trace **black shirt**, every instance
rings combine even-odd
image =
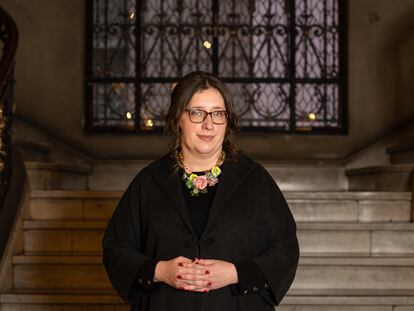
[[[218,184],[211,186],[207,186],[207,193],[202,193],[197,196],[191,196],[190,189],[187,188],[184,180],[181,180],[183,193],[187,206],[189,214],[193,229],[197,236],[200,238],[206,224],[207,219],[210,208],[212,204],[213,200]],[[205,172],[192,172],[197,175],[200,176],[205,174]],[[180,178],[182,175],[184,171],[180,170]]]

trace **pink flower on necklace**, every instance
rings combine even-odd
[[[205,189],[208,183],[206,176],[197,176],[194,180],[193,182],[195,187],[196,188],[200,190]]]

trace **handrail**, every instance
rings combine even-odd
[[[0,61],[0,89],[2,89],[4,84],[5,84],[10,73],[13,69],[17,47],[18,41],[18,32],[17,27],[13,20],[7,12],[0,6],[0,40],[3,41],[3,49]]]
[[[2,211],[4,202],[12,173],[12,164],[11,131],[14,97],[14,66],[18,40],[18,31],[16,25],[10,16],[4,9],[0,7],[0,39],[2,47],[0,57],[0,212]]]
[[[18,152],[13,152],[13,156],[11,162],[13,166],[12,174],[6,195],[3,202],[3,209],[0,210],[0,274],[1,272],[2,264],[1,263],[11,236],[12,231],[16,223],[16,219],[18,219],[24,196],[25,192],[25,186],[27,177],[23,160],[21,156]]]
[[[14,70],[15,58],[18,41],[18,31],[16,25],[13,20],[5,10],[0,7],[0,106],[0,264],[10,236],[11,229],[17,215],[22,194],[23,194],[23,186],[25,179],[25,173],[23,163],[18,153],[12,152],[11,133],[11,129],[14,106]]]

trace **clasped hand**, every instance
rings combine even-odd
[[[234,264],[225,261],[212,259],[191,259],[182,256],[166,261],[159,261],[156,266],[154,280],[156,282],[163,282],[175,288],[184,290],[200,292],[207,292],[211,290],[221,288],[238,282],[237,271]]]

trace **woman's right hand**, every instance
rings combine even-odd
[[[198,265],[196,261],[182,256],[180,256],[167,261],[159,261],[156,266],[155,270],[154,281],[163,282],[174,288],[185,290],[203,292],[208,292],[211,284],[209,277],[209,271],[204,267]]]

